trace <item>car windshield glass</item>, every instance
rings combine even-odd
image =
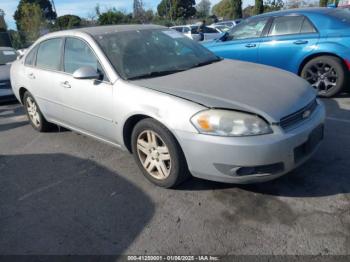
[[[119,32],[94,36],[118,73],[125,79],[133,79],[159,76],[169,74],[212,63],[220,60],[217,56],[199,44],[174,30],[164,29],[152,29],[148,30],[143,30]]]
[[[345,23],[350,24],[350,9],[349,9],[343,8],[345,9],[340,9],[334,10],[334,11],[330,13],[330,15]]]
[[[17,54],[15,50],[13,49],[0,49],[0,65],[3,65],[12,62],[17,59]]]

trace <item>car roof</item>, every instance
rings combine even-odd
[[[87,33],[91,35],[97,35],[113,33],[119,32],[132,31],[136,31],[152,29],[163,29],[167,27],[152,24],[146,25],[130,24],[132,25],[111,25],[103,26],[87,27],[83,28],[75,29],[72,31],[77,31]]]
[[[282,15],[303,14],[326,14],[331,12],[335,10],[334,8],[320,7],[311,7],[309,8],[300,8],[283,10],[266,13],[260,15],[254,16],[257,17],[264,17]]]

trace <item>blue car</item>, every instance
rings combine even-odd
[[[248,61],[273,66],[298,74],[309,82],[318,92],[319,96],[330,97],[346,89],[349,77],[350,63],[350,9],[318,8],[309,8],[307,9],[294,9],[268,13],[246,19],[219,40],[204,43],[202,44],[219,56],[226,58]]]

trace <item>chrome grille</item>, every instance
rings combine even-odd
[[[309,117],[316,109],[318,105],[317,101],[315,98],[313,101],[303,108],[294,113],[282,118],[280,122],[280,126],[284,129],[287,129],[296,125],[309,118]]]
[[[11,85],[10,80],[0,80],[0,89],[11,89]]]

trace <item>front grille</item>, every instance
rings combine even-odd
[[[0,89],[11,89],[11,85],[10,80],[4,80],[0,81]]]
[[[282,118],[280,122],[280,126],[284,129],[287,129],[296,125],[309,118],[316,109],[318,105],[317,101],[315,98],[313,101],[308,104],[308,105],[294,113]]]

